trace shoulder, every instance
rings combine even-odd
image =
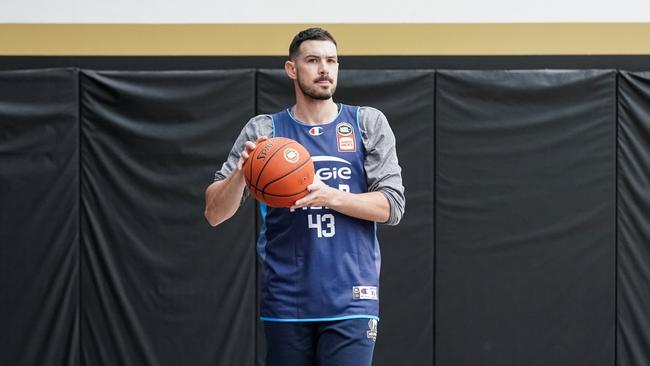
[[[360,117],[363,116],[366,118],[378,118],[382,117],[385,118],[385,116],[382,111],[376,108],[369,106],[359,106],[359,111]]]
[[[362,133],[371,133],[375,131],[380,131],[383,129],[388,128],[388,121],[386,117],[383,112],[376,108],[368,106],[360,106],[358,110],[358,117],[359,127]]]
[[[261,125],[272,124],[273,119],[271,114],[260,114],[250,118],[247,124],[253,125],[258,126],[256,125]]]
[[[257,136],[255,137],[264,136],[271,137],[273,130],[273,119],[271,115],[265,114],[261,114],[251,118],[245,125],[244,129],[249,136]]]

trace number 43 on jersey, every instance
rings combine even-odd
[[[331,237],[335,235],[335,217],[331,214],[308,214],[308,227],[311,229],[315,229],[318,237]]]
[[[335,227],[335,219],[334,215],[327,213],[329,214],[311,214],[307,215],[308,223],[308,228],[316,230],[316,233],[319,238],[324,237],[328,238],[334,236],[336,232]],[[349,185],[339,185],[339,190],[349,192]]]

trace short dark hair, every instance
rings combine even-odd
[[[312,40],[316,40],[331,41],[336,46],[338,46],[333,36],[327,31],[321,28],[308,28],[298,33],[293,39],[290,45],[289,50],[289,58],[292,59],[297,56],[300,45],[305,41]]]

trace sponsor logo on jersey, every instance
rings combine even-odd
[[[353,300],[378,300],[377,291],[377,287],[373,286],[353,286]]]
[[[323,127],[313,127],[308,130],[309,135],[314,136],[318,136],[323,134]]]
[[[330,179],[340,179],[347,180],[351,179],[352,175],[351,167],[347,166],[337,167],[327,166],[329,167],[323,167],[316,170],[315,173],[321,181],[326,181]],[[346,164],[351,165],[347,160],[332,156],[312,156],[312,161],[317,162],[337,162]]]
[[[355,152],[356,150],[355,137],[354,130],[351,124],[347,122],[341,122],[336,126],[337,136],[337,144],[339,152]]]
[[[374,343],[375,342],[377,337],[378,331],[378,321],[375,319],[370,319],[368,323],[368,325],[367,338],[372,339]]]
[[[292,148],[286,148],[284,151],[284,156],[285,160],[291,163],[295,163],[299,161],[299,152]]]

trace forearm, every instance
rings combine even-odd
[[[390,208],[389,203],[385,196],[380,192],[371,192],[355,194],[332,189],[337,192],[332,198],[329,207],[343,214],[357,218],[380,223],[388,222],[390,215]]]
[[[245,183],[243,173],[240,169],[235,169],[226,179],[212,183],[206,190],[206,199],[205,216],[211,226],[216,226],[233,216],[241,204],[242,195],[245,188]]]
[[[359,113],[359,125],[362,132],[362,140],[366,152],[364,164],[369,192],[380,192],[385,195],[389,203],[390,209],[389,219],[382,224],[391,225],[398,225],[405,211],[405,201],[404,188],[402,183],[401,170],[397,156],[395,137],[385,116],[379,110],[369,107],[361,107]]]

